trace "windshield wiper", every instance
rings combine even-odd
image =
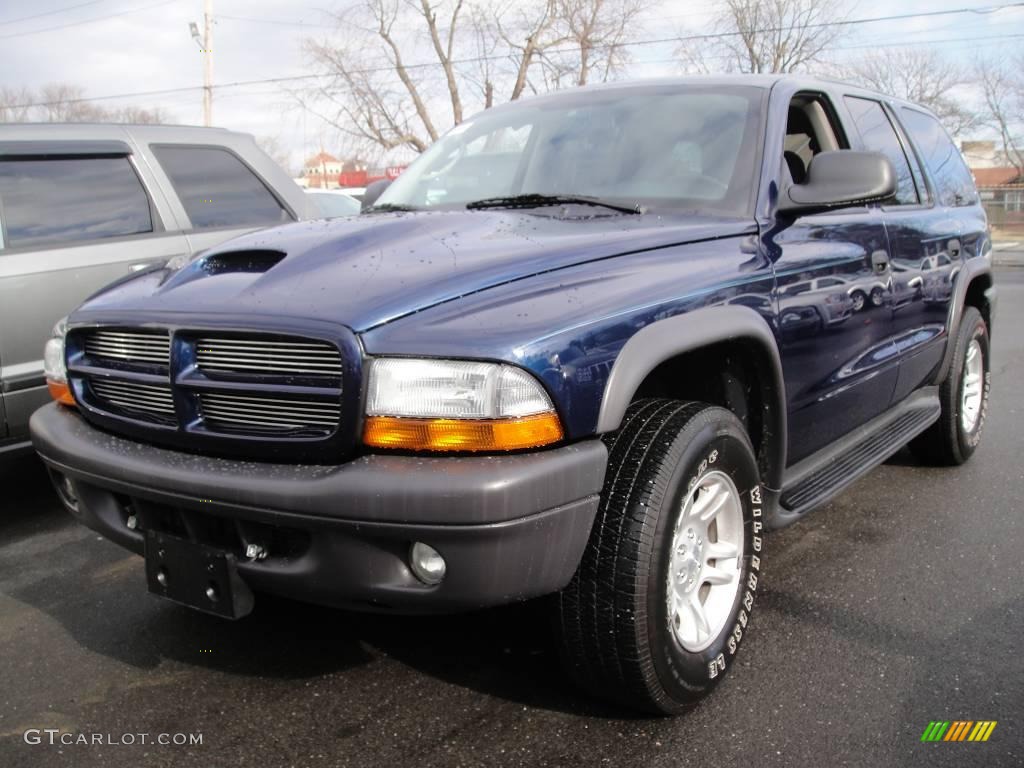
[[[532,193],[511,196],[487,198],[467,203],[465,207],[470,210],[492,208],[524,208],[572,204],[598,206],[625,213],[638,214],[642,212],[639,206],[630,207],[606,201],[599,198],[577,195],[553,195]]]

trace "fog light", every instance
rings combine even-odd
[[[446,564],[442,556],[433,548],[421,542],[414,542],[410,549],[409,561],[411,569],[416,577],[425,584],[431,586],[439,584],[445,576]]]

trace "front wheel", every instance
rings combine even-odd
[[[600,506],[584,557],[571,583],[557,596],[555,616],[565,662],[575,681],[598,696],[656,713],[671,714],[684,710],[710,692],[728,670],[747,630],[760,576],[763,541],[762,501],[756,457],[741,422],[729,411],[705,404],[652,398],[635,403],[628,410],[621,428],[607,439],[610,455]]]

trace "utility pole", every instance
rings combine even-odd
[[[190,30],[193,38],[197,43],[204,58],[203,76],[204,80],[203,93],[203,115],[204,125],[208,127],[212,125],[213,94],[212,90],[213,84],[212,34],[213,26],[213,0],[204,0],[204,22],[203,35],[199,33],[198,25],[194,22],[190,22]]]

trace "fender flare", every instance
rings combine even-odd
[[[945,378],[953,362],[954,345],[952,341],[961,321],[968,292],[971,284],[977,279],[987,276],[991,282],[992,269],[990,261],[983,257],[975,257],[964,261],[955,281],[954,290],[947,321],[947,335],[946,346],[943,357],[934,377],[932,383],[939,383]],[[994,288],[990,286],[986,291],[986,296],[994,305]]]
[[[786,462],[787,442],[786,396],[781,361],[775,336],[765,319],[751,308],[733,305],[708,307],[655,322],[643,328],[629,339],[618,354],[605,387],[597,423],[597,432],[603,434],[617,429],[638,388],[649,373],[662,363],[676,356],[727,341],[742,341],[754,346],[768,364],[768,385],[762,384],[762,398],[765,404],[761,467],[763,483],[770,489],[779,490]]]

